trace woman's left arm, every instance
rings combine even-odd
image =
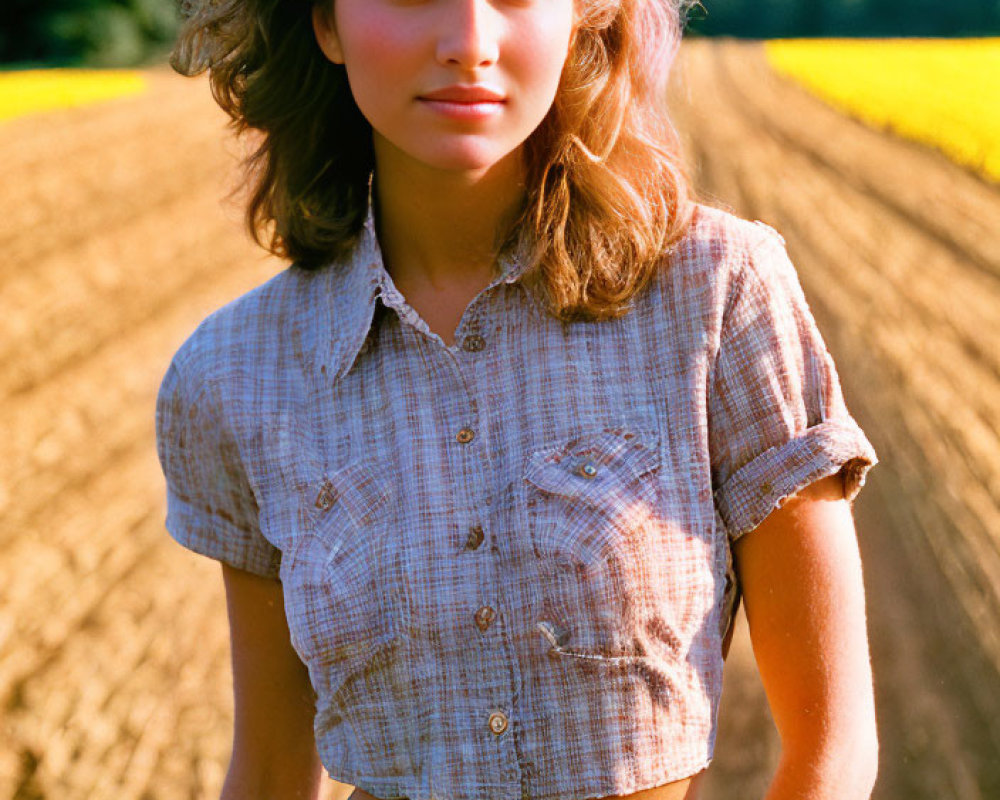
[[[851,508],[844,496],[842,475],[836,474],[811,483],[733,544],[734,566],[741,582],[752,647],[782,746],[780,763],[764,800],[869,800],[877,774],[877,740],[872,673],[868,646],[862,569]]]

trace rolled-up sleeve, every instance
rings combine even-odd
[[[845,497],[852,502],[865,482],[868,470],[878,462],[875,450],[845,404],[836,366],[820,333],[782,239],[772,231],[746,255],[738,272],[734,275],[723,316],[719,350],[714,361],[709,390],[709,431],[714,499],[731,541],[752,530],[775,508],[781,506],[787,498],[818,479],[839,473],[843,476]]]
[[[167,503],[166,528],[173,539],[190,550],[261,576],[276,578],[280,567],[280,551],[262,535],[259,525],[259,510],[235,438],[224,414],[217,387],[211,381],[199,380],[197,372],[186,374],[175,355],[161,383],[156,402],[156,434],[158,455],[165,478]]]

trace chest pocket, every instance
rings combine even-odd
[[[535,556],[560,568],[581,572],[602,571],[610,559],[620,563],[642,559],[646,544],[644,531],[655,517],[660,462],[658,433],[618,427],[583,434],[534,452],[529,456],[523,476],[528,485],[526,507],[529,531]]]
[[[309,522],[282,560],[281,575],[291,642],[310,671],[317,690],[322,684],[330,696],[345,689],[353,677],[390,665],[396,657],[405,606],[401,599],[403,588],[399,583],[397,554],[392,533],[395,499],[384,480],[372,465],[355,461],[332,474],[319,478],[311,489],[312,496],[307,513]]]

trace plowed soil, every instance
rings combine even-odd
[[[219,565],[178,548],[165,534],[163,484],[153,444],[154,396],[171,354],[206,314],[284,267],[260,253],[241,230],[239,203],[226,200],[237,152],[204,83],[153,69],[147,95],[0,125],[4,172],[0,188],[0,398],[0,560],[0,798],[204,798],[218,796],[230,752],[232,709],[228,635]],[[841,375],[849,405],[881,456],[854,506],[865,566],[881,738],[880,800],[1000,798],[1000,240],[1000,191],[934,153],[861,127],[769,71],[757,44],[686,42],[672,103],[705,199],[766,222],[782,232]],[[719,743],[703,797],[709,800],[762,797],[780,749],[742,619],[727,667]],[[326,796],[343,797],[350,788],[330,781]]]
[[[885,135],[843,117],[768,68],[759,43],[686,42],[671,102],[704,196],[749,218],[761,219],[781,231],[840,374],[849,407],[880,456],[854,506],[864,565],[880,734],[880,776],[873,796],[879,800],[950,798],[972,800],[1000,797],[1000,346],[1000,190],[927,149]],[[718,749],[706,791],[711,800],[762,796],[780,749],[756,672],[744,624],[727,665]]]

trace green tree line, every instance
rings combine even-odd
[[[0,25],[0,63],[28,66],[134,66],[162,58],[169,49],[178,28],[179,14],[176,0],[0,0],[3,19]]]
[[[162,59],[175,35],[179,19],[178,0],[0,0],[0,64],[43,65],[130,66]],[[689,35],[727,35],[756,38],[795,36],[959,36],[1000,34],[1000,0],[793,0],[703,0],[689,12]]]
[[[979,36],[1000,34],[1000,0],[855,0],[700,0],[699,5],[691,10],[688,29],[690,33],[757,38],[831,36]]]

